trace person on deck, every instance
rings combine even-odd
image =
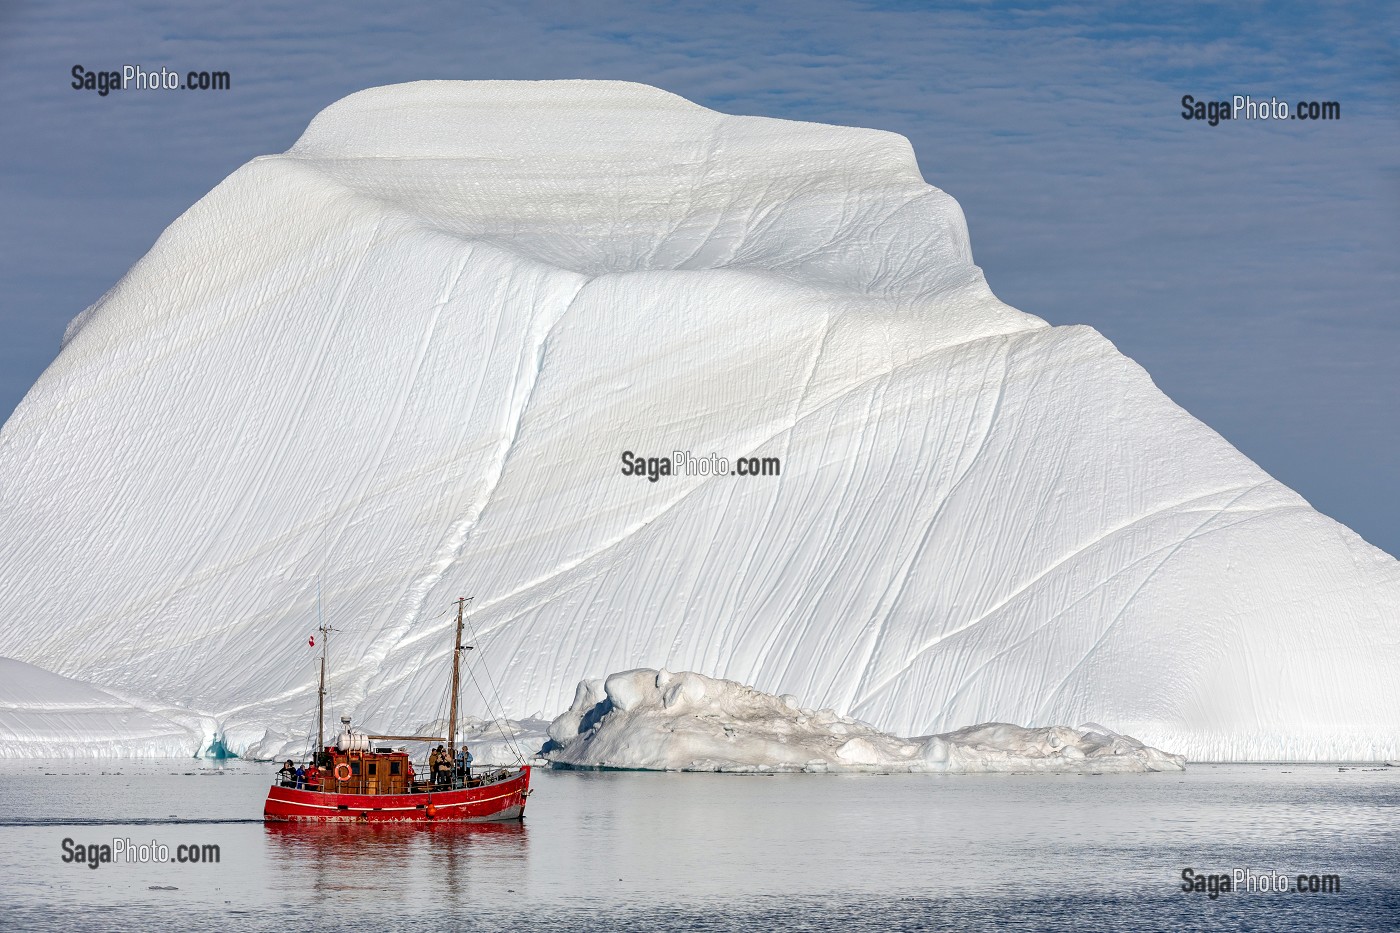
[[[288,787],[294,786],[295,780],[295,766],[292,760],[288,759],[279,771],[278,774],[281,786]]]
[[[456,765],[456,773],[459,780],[465,782],[470,781],[470,768],[472,760],[472,756],[469,751],[468,746],[464,744],[457,752]]]
[[[450,785],[451,779],[451,773],[453,764],[450,756],[444,746],[440,745],[438,748],[438,756],[435,774],[435,782],[440,785]]]
[[[305,767],[297,766],[294,773],[295,779],[295,788],[299,790],[305,789],[306,785],[306,772]]]

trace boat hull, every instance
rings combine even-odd
[[[264,809],[264,820],[274,822],[491,822],[521,819],[529,792],[530,766],[526,765],[512,776],[483,786],[405,794],[349,794],[275,786],[270,788]]]

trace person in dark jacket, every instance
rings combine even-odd
[[[298,766],[295,770],[295,785],[296,789],[301,790],[305,789],[306,785],[306,771],[304,767]]]
[[[451,755],[445,748],[440,746],[440,752],[438,768],[438,772],[439,782],[446,786],[450,786],[452,782],[453,761]]]
[[[278,774],[281,786],[288,787],[294,786],[296,770],[292,760],[288,759],[279,771]]]

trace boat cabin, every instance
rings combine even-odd
[[[378,747],[367,750],[342,750],[336,746],[328,746],[323,761],[327,763],[319,772],[319,789],[324,792],[358,794],[400,794],[413,792],[413,771],[407,750]]]

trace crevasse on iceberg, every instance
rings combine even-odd
[[[252,160],[179,218],[122,280],[70,326],[63,350],[0,432],[0,653],[161,708],[178,704],[221,725],[234,749],[263,753],[303,738],[315,698],[310,631],[318,575],[336,635],[332,706],[371,727],[404,728],[441,716],[451,599],[476,593],[473,637],[513,717],[565,709],[579,679],[640,666],[692,670],[798,696],[900,735],[924,735],[991,720],[1034,726],[1092,721],[1197,759],[1372,758],[1400,755],[1400,566],[1279,484],[1161,394],[1141,369],[1088,327],[1054,327],[997,301],[974,264],[958,204],[922,180],[907,140],[884,132],[721,115],[650,87],[606,82],[427,82],[362,91],[326,109],[288,153]],[[779,477],[623,476],[620,453],[667,454],[779,457]]]

